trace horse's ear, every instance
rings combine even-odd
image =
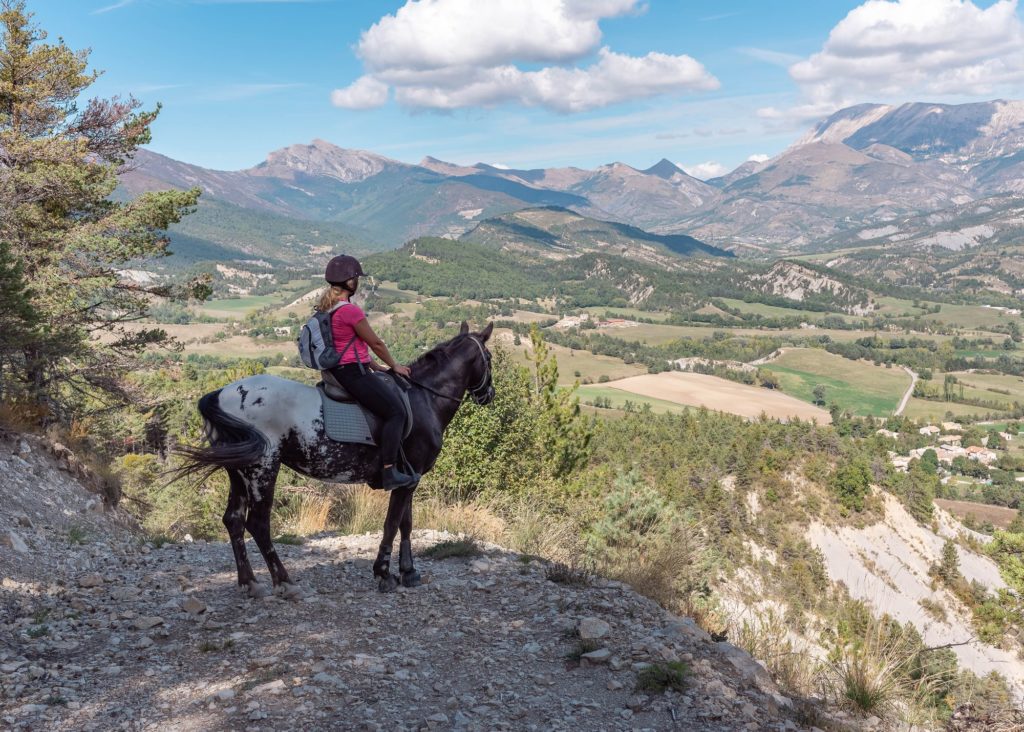
[[[468,322],[464,320],[461,325],[459,335],[464,336],[469,333],[469,326]]]
[[[483,342],[488,341],[493,331],[494,325],[491,321],[479,334]]]

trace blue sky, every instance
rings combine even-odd
[[[40,26],[75,48],[92,47],[91,65],[105,72],[89,96],[132,93],[147,104],[164,103],[151,149],[178,159],[218,169],[240,169],[260,162],[270,150],[318,138],[416,163],[426,154],[465,165],[479,161],[515,167],[593,166],[617,160],[645,168],[664,156],[703,176],[731,168],[754,155],[774,155],[794,141],[817,118],[845,104],[866,101],[961,101],[1024,96],[1024,27],[1016,0],[894,0],[789,2],[641,0],[216,0],[28,0]]]

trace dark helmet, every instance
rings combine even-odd
[[[341,284],[346,282],[356,276],[365,276],[360,264],[356,258],[348,255],[338,255],[331,259],[328,264],[326,269],[325,276],[326,281],[332,284]]]

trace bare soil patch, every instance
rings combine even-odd
[[[997,528],[1006,529],[1017,515],[1017,509],[1003,507],[973,502],[943,499],[935,499],[936,505],[948,511],[962,520],[971,515],[979,522],[989,522]]]
[[[660,374],[636,376],[609,383],[610,387],[637,394],[682,404],[722,411],[750,418],[756,418],[763,413],[771,417],[785,420],[797,417],[806,420],[813,419],[824,425],[832,421],[827,411],[777,391],[750,386],[708,375],[682,372],[666,372]]]

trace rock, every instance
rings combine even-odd
[[[13,530],[9,530],[0,535],[0,543],[8,547],[16,553],[25,554],[29,552],[29,548],[23,539]]]
[[[426,722],[429,729],[439,729],[448,727],[449,719],[447,715],[439,712],[429,716],[426,718]]]
[[[277,679],[272,681],[256,686],[247,693],[251,696],[256,696],[266,694],[276,695],[281,693],[286,689],[284,681],[280,679]]]
[[[611,691],[621,690],[624,686],[623,682],[615,678],[611,678],[607,683],[606,688]]]
[[[637,694],[629,698],[626,703],[626,708],[637,714],[647,708],[649,701],[649,697],[642,694]]]
[[[746,680],[753,682],[764,694],[774,694],[779,692],[777,685],[763,666],[756,661],[746,652],[741,649],[726,642],[719,642],[715,644],[719,650],[741,674]]]
[[[581,663],[587,665],[601,665],[607,663],[611,657],[611,651],[605,647],[591,652],[585,653],[581,655]]]
[[[80,587],[86,588],[90,588],[102,586],[104,583],[104,579],[100,574],[94,573],[89,573],[79,578],[78,583]]]
[[[164,624],[163,618],[156,616],[141,616],[133,620],[133,626],[139,630],[147,630],[156,626]]]
[[[583,640],[597,640],[606,636],[610,631],[610,625],[606,622],[598,618],[588,617],[580,621],[577,629],[579,637]]]
[[[192,615],[199,615],[206,611],[207,607],[202,601],[195,597],[189,596],[181,603],[181,609]]]
[[[26,440],[22,439],[19,443],[18,452],[21,455],[26,455],[30,454],[32,450],[30,446]]]
[[[234,698],[236,694],[233,689],[228,688],[217,691],[215,695],[217,699],[221,701],[225,701],[230,700]]]

